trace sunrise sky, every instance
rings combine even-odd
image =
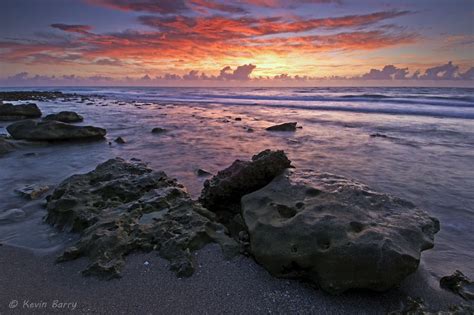
[[[474,4],[472,0],[437,0],[397,1],[355,0],[240,0],[232,1],[200,0],[0,0],[0,79],[4,84],[34,80],[39,83],[81,80],[114,81],[126,80],[149,81],[217,81],[343,79],[400,80],[447,80],[474,81]]]

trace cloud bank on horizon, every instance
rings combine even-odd
[[[203,84],[215,82],[259,83],[310,82],[318,80],[339,81],[436,81],[468,82],[474,80],[474,33],[473,29],[474,3],[468,0],[449,1],[438,0],[436,7],[430,2],[405,0],[370,2],[346,0],[237,0],[233,1],[215,0],[72,0],[67,2],[23,0],[5,0],[0,3],[0,10],[6,13],[0,22],[0,85],[41,85],[150,84],[199,82]],[[23,14],[23,19],[14,18]]]

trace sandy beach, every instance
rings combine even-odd
[[[92,277],[84,277],[78,272],[88,263],[84,259],[55,265],[55,255],[38,256],[24,250],[2,246],[1,251],[0,264],[2,272],[0,278],[3,289],[0,296],[0,311],[6,314],[51,313],[51,311],[100,314],[106,313],[127,314],[133,313],[174,314],[214,314],[218,313],[241,314],[260,314],[265,313],[288,314],[382,314],[401,309],[407,295],[422,297],[428,305],[436,309],[445,309],[450,305],[465,303],[462,299],[439,288],[437,283],[422,268],[403,282],[400,288],[386,293],[360,292],[350,292],[340,296],[332,296],[318,290],[309,284],[293,280],[276,279],[249,258],[241,257],[228,261],[224,259],[218,246],[211,245],[196,253],[199,266],[191,278],[177,278],[167,267],[168,263],[153,253],[145,254],[136,253],[129,256],[121,279],[102,281]],[[78,303],[74,310],[72,305],[65,309],[53,309],[53,303],[56,299],[61,303]],[[47,307],[24,306],[25,301],[32,303],[47,302]],[[11,310],[8,305],[15,300],[20,304]]]

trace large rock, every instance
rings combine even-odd
[[[54,114],[47,115],[44,119],[45,120],[51,120],[58,121],[66,123],[82,122],[83,121],[83,117],[75,112],[69,111],[61,111],[61,112]]]
[[[439,229],[439,222],[409,202],[384,194],[375,192],[366,186],[332,174],[311,172],[294,172],[288,169],[265,187],[242,198],[242,214],[250,236],[251,252],[257,261],[274,275],[284,277],[298,277],[313,281],[319,284],[321,288],[330,293],[340,293],[352,288],[363,288],[381,291],[397,286],[402,280],[417,269],[421,251],[432,248],[434,244],[434,235]]]
[[[62,182],[47,200],[47,213],[46,221],[64,230],[79,232],[81,237],[77,244],[65,251],[59,260],[65,260],[86,256],[90,258],[91,263],[84,272],[108,278],[118,276],[124,264],[124,257],[130,252],[136,250],[157,250],[162,257],[170,260],[172,269],[180,276],[188,276],[193,273],[194,265],[192,251],[212,241],[220,243],[223,249],[231,251],[237,249],[234,242],[225,235],[225,227],[212,221],[215,215],[193,201],[182,186],[163,172],[154,172],[143,164],[135,164],[116,158],[101,164],[93,171],[82,175],[74,175]]]
[[[27,104],[15,105],[8,103],[2,103],[0,106],[0,120],[17,120],[41,117],[42,113],[36,104],[31,103]]]
[[[55,121],[44,121],[38,122],[30,120],[19,121],[8,126],[7,130],[13,138],[18,139],[38,141],[74,140],[87,139],[102,139],[106,134],[106,130],[101,128],[90,126],[77,126]]]
[[[283,151],[277,151],[265,150],[252,157],[252,161],[235,160],[231,166],[221,171],[209,180],[206,180],[199,201],[208,209],[216,212],[228,208],[236,203],[240,203],[241,197],[265,186],[274,178],[290,166],[291,162],[287,157]]]

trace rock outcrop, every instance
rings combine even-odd
[[[31,120],[26,120],[10,124],[6,129],[14,139],[19,139],[37,141],[50,141],[73,140],[77,140],[100,139],[104,138],[106,134],[106,130],[101,128],[90,126],[77,126],[55,121],[43,121],[39,122]]]
[[[42,114],[40,110],[37,105],[32,103],[26,104],[15,105],[8,103],[2,103],[0,106],[0,120],[10,121],[11,120],[17,120],[35,118],[39,118]]]
[[[64,94],[61,92],[55,91],[49,92],[51,91],[5,91],[0,93],[0,100],[7,101],[33,100],[44,101],[56,99],[62,97],[74,97],[78,95],[73,94]]]
[[[61,112],[54,114],[47,115],[47,116],[42,119],[47,121],[49,120],[58,121],[66,123],[70,123],[81,122],[83,121],[83,116],[80,115],[75,112],[69,111],[61,111]]]
[[[381,193],[376,192],[364,185],[335,175],[310,171],[297,171],[287,170],[263,188],[247,195],[242,198],[242,213],[250,238],[250,249],[255,259],[274,275],[282,277],[295,277],[313,281],[326,291],[335,294],[354,288],[361,288],[383,291],[398,285],[403,279],[416,270],[419,264],[421,251],[432,248],[434,244],[434,235],[439,229],[439,222],[409,202]]]
[[[290,161],[283,151],[277,151],[265,150],[253,156],[251,161],[235,160],[231,166],[219,172],[209,180],[206,180],[199,201],[208,209],[215,212],[226,209],[235,204],[240,204],[241,197],[265,186],[274,178],[292,165]]]
[[[289,123],[285,123],[272,126],[271,126],[265,129],[268,131],[296,131],[297,126],[297,122],[287,122]]]
[[[130,252],[136,250],[157,250],[160,256],[169,260],[172,269],[180,276],[188,276],[193,273],[194,263],[191,251],[198,249],[212,241],[219,242],[225,253],[237,251],[236,243],[226,236],[224,227],[213,221],[214,215],[199,204],[193,201],[182,186],[163,172],[156,172],[139,163],[130,163],[118,158],[99,164],[95,170],[83,175],[74,175],[62,182],[47,199],[47,213],[46,221],[62,229],[80,233],[81,237],[77,244],[64,252],[60,260],[74,259],[81,256],[87,256],[92,261],[83,274],[92,274],[107,278],[119,276],[124,263],[124,257]]]

